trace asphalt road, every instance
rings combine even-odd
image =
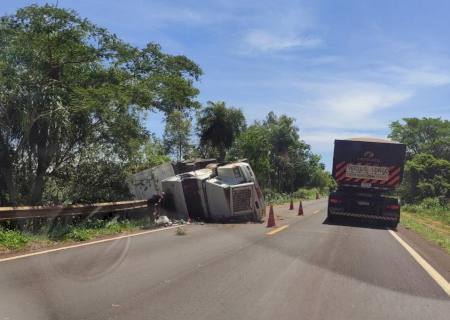
[[[287,228],[273,235],[267,235],[268,229],[258,224],[190,225],[185,236],[176,236],[173,229],[155,233],[10,261],[0,262],[0,319],[209,319],[346,319],[450,319],[450,299],[446,294],[387,230],[325,224],[325,200],[305,203],[305,216],[298,217],[291,211],[276,210],[278,225],[289,224]]]

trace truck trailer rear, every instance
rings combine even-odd
[[[396,229],[400,217],[400,205],[397,197],[392,196],[393,192],[400,184],[402,180],[406,148],[404,144],[396,143],[389,140],[372,138],[353,138],[346,140],[335,140],[332,174],[337,183],[338,187],[336,191],[330,193],[328,204],[328,217],[330,221],[338,217],[345,217],[382,222]]]

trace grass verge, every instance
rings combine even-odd
[[[291,199],[295,202],[302,200],[311,200],[316,199],[316,193],[319,193],[320,196],[328,195],[328,191],[321,191],[317,188],[302,188],[291,194],[281,193],[265,192],[265,201],[267,204],[272,203],[276,205],[289,203]]]
[[[119,220],[116,218],[111,220],[103,220],[97,219],[89,220],[74,224],[63,224],[55,221],[52,225],[45,226],[36,234],[21,231],[0,229],[0,254],[6,254],[56,246],[62,244],[68,244],[76,242],[86,241],[117,234],[123,233],[127,233],[156,227],[149,219],[131,220]]]
[[[450,254],[450,212],[422,209],[424,210],[412,210],[406,206],[404,210],[402,210],[401,217],[401,224],[407,228],[417,233],[426,239],[434,243],[443,248],[446,252]]]

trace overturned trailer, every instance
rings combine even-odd
[[[252,220],[260,220],[265,214],[264,199],[256,178],[249,164],[243,161],[222,165],[218,165],[214,159],[197,159],[178,163],[169,163],[139,172],[128,177],[127,181],[131,192],[136,199],[150,199],[156,194],[165,193],[163,212],[170,217],[176,219],[192,219],[217,221],[238,218],[248,218]]]
[[[184,173],[162,180],[162,189],[165,193],[167,198],[167,204],[166,209],[172,217],[177,218],[219,221],[237,218],[247,218],[254,221],[260,221],[265,214],[265,208],[263,196],[255,176],[249,164],[245,162],[238,162],[219,166],[216,164],[209,164],[206,168]]]
[[[216,159],[193,159],[191,160],[186,160],[174,163],[168,162],[136,173],[127,177],[127,183],[130,191],[136,200],[146,200],[157,194],[162,192],[162,180],[187,172],[199,170],[205,168],[208,164],[215,163]]]

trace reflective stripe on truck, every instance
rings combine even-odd
[[[393,221],[397,221],[399,219],[398,215],[397,217],[389,216],[381,216],[366,214],[361,214],[345,212],[335,212],[329,211],[330,215],[335,215],[349,217],[365,218],[381,220]]]

